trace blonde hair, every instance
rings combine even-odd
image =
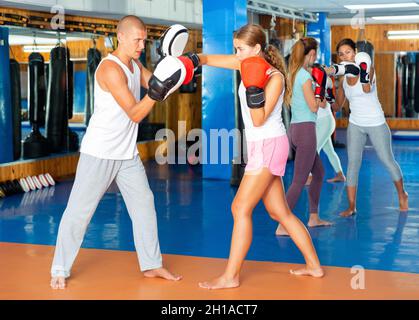
[[[288,76],[290,85],[290,90],[286,93],[290,96],[286,97],[290,102],[292,96],[292,90],[297,72],[301,69],[304,63],[304,59],[307,54],[312,50],[317,50],[318,45],[317,41],[313,38],[309,37],[305,37],[297,41],[292,48],[291,54],[289,59],[288,68],[289,72]]]
[[[258,43],[261,47],[265,60],[270,64],[281,72],[284,77],[285,94],[284,101],[284,104],[289,105],[290,100],[286,98],[291,96],[289,92],[291,90],[288,79],[287,74],[287,70],[284,58],[280,53],[277,48],[272,45],[268,44],[266,40],[266,36],[264,30],[260,25],[254,24],[247,24],[234,32],[234,38],[242,40],[251,47],[255,47]]]

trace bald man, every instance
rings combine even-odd
[[[82,142],[75,179],[68,202],[60,223],[53,262],[51,269],[51,280],[50,284],[53,289],[64,289],[72,266],[82,243],[86,229],[99,202],[110,185],[115,180],[122,195],[132,222],[135,246],[141,271],[145,277],[158,277],[175,281],[181,280],[181,276],[175,275],[163,268],[158,238],[156,213],[153,194],[149,186],[145,170],[138,153],[136,142],[139,123],[146,117],[155,105],[155,101],[146,95],[140,100],[141,87],[147,88],[152,74],[138,60],[144,48],[147,35],[145,24],[137,16],[126,16],[119,23],[117,28],[118,48],[101,61],[95,75],[95,94],[94,111]]]

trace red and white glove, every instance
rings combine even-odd
[[[359,66],[360,70],[360,82],[364,84],[368,84],[370,81],[371,58],[368,53],[364,52],[360,52],[356,54],[355,59],[355,63]]]

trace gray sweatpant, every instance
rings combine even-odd
[[[144,167],[138,155],[132,160],[110,160],[102,159],[81,153],[77,168],[76,175],[67,206],[65,210],[60,223],[54,257],[51,269],[51,276],[69,277],[71,268],[82,243],[88,225],[96,209],[99,202],[110,185],[115,179],[124,200],[133,225],[134,240],[141,271],[154,269],[162,266],[162,259],[158,240],[157,223],[153,194],[149,186]]]
[[[361,167],[363,152],[368,136],[380,160],[384,164],[391,176],[393,181],[399,181],[402,177],[402,173],[398,164],[395,160],[392,150],[391,133],[387,123],[378,126],[370,127],[358,126],[350,122],[347,131],[347,144],[348,160],[347,183],[348,186],[357,186],[360,167]]]

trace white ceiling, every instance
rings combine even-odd
[[[298,0],[289,1],[285,0],[263,0],[264,2],[289,7],[306,11],[319,12],[325,12],[328,14],[328,18],[331,24],[351,24],[351,20],[355,17],[360,15],[360,10],[349,10],[343,6],[347,5],[374,4],[391,4],[411,2],[415,2],[419,4],[419,0],[314,0],[316,1]],[[419,5],[418,7],[382,9],[370,9],[364,10],[365,24],[376,23],[419,23],[419,19],[401,20],[393,20],[377,21],[370,18],[376,16],[403,15],[419,15]]]
[[[371,4],[390,4],[411,2],[415,2],[419,3],[419,0],[317,0],[313,1],[301,0],[295,0],[291,1],[283,0],[264,0],[263,2],[282,5],[284,6],[316,12],[341,13],[350,13],[350,11],[343,6],[348,5]],[[412,8],[405,9],[393,9],[381,10],[381,11],[389,13],[396,11],[402,11],[411,12]]]
[[[344,5],[392,3],[415,2],[419,4],[419,0],[291,0],[257,0],[255,1],[263,2],[306,11],[315,12],[324,12],[328,14],[328,19],[331,25],[341,24],[352,25],[353,19],[359,16],[359,12],[346,9]],[[409,20],[393,20],[379,21],[373,20],[369,17],[375,16],[390,15],[419,15],[419,7],[415,8],[402,8],[382,9],[364,10],[365,24],[379,23],[381,24],[394,23],[419,23],[419,19]],[[110,15],[109,13],[89,12],[84,12],[70,11],[69,13],[84,15],[88,15],[106,18],[111,18],[118,19],[119,15]],[[34,7],[26,3],[28,1],[18,1],[14,6],[30,9],[40,8]],[[165,24],[168,22],[158,19],[148,18],[144,20],[147,23]],[[125,0],[107,0],[116,5],[118,2],[122,4]],[[40,2],[57,2],[54,0],[39,0]],[[0,6],[7,1],[0,0]],[[168,0],[152,0],[155,1],[170,1]],[[194,0],[199,2],[204,0]],[[79,1],[88,1],[86,0],[76,0]],[[191,0],[182,0],[185,1],[193,1]],[[206,0],[204,1],[214,1],[212,0]]]

